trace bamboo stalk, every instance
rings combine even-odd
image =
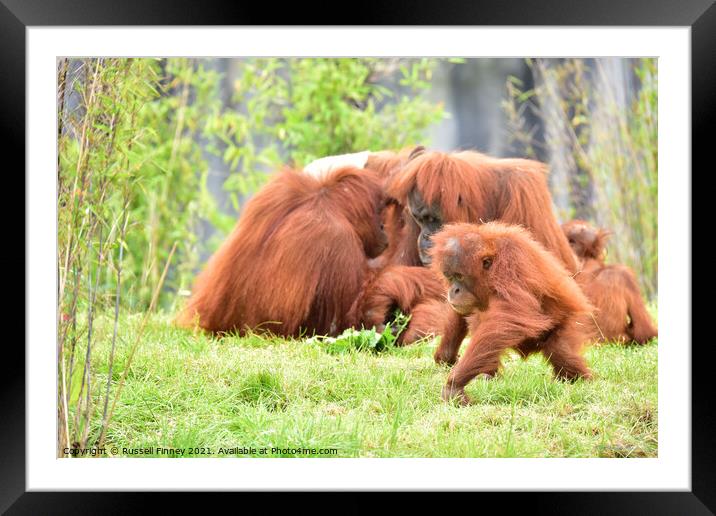
[[[119,256],[117,267],[117,284],[115,298],[115,308],[113,334],[109,362],[108,374],[103,411],[102,424],[103,430],[106,426],[108,421],[107,416],[107,412],[112,375],[116,341],[118,328],[119,310],[121,290],[121,274],[123,257],[124,241],[128,219],[128,202],[125,202],[124,215],[124,223],[121,230]]]

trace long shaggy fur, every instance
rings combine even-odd
[[[381,178],[388,178],[399,172],[412,159],[425,152],[425,147],[420,146],[406,147],[397,152],[386,150],[370,153],[365,164],[365,168],[372,170],[378,173]]]
[[[407,329],[398,339],[397,344],[408,344],[432,335],[437,335],[444,323],[444,319],[449,312],[449,307],[444,301],[445,292],[443,284],[431,270],[421,267],[398,266],[392,265],[380,271],[367,287],[360,308],[362,323],[365,327],[375,327],[381,329],[389,322],[395,310],[400,309],[403,313],[412,316]]]
[[[417,227],[407,214],[404,202],[394,197],[388,196],[387,205],[383,212],[383,222],[389,243],[387,249],[371,264],[378,269],[392,263],[408,265],[420,265],[419,258],[415,244],[418,235],[415,231]],[[397,152],[385,150],[371,153],[366,162],[366,168],[374,171],[382,178],[386,191],[396,175],[400,174],[407,163],[425,152],[425,148],[421,146],[407,147]]]
[[[557,256],[570,271],[576,272],[576,262],[552,210],[552,200],[547,186],[545,165],[535,161],[523,159],[499,159],[471,151],[447,153],[433,151],[423,153],[410,160],[399,173],[394,174],[388,185],[388,194],[407,206],[407,197],[413,189],[417,189],[427,203],[439,206],[444,223],[464,222],[477,223],[497,220],[507,223],[520,224],[529,229],[537,240]],[[415,253],[405,253],[403,264],[418,265],[410,260],[415,258]],[[404,237],[410,239],[417,235],[414,228],[405,232]],[[417,237],[408,244],[416,246]],[[405,225],[416,225],[409,219]]]
[[[446,277],[463,277],[475,298],[484,300],[484,305],[476,306],[465,318],[466,324],[453,321],[444,329],[442,339],[435,356],[436,360],[452,363],[456,360],[459,346],[469,329],[472,336],[466,352],[452,370],[443,393],[445,399],[457,396],[465,403],[464,386],[478,374],[493,376],[498,370],[502,353],[510,347],[525,355],[539,351],[550,361],[557,376],[564,378],[590,377],[590,372],[582,356],[583,345],[591,339],[591,328],[584,324],[593,308],[562,263],[522,227],[496,222],[481,224],[450,224],[433,237],[432,266],[435,272]]]
[[[581,271],[574,277],[595,307],[595,320],[598,327],[596,337],[600,340],[623,342],[634,342],[643,344],[658,336],[658,331],[647,310],[634,272],[627,266],[616,264],[607,266],[604,261],[606,243],[610,232],[604,229],[597,228],[582,220],[575,220],[565,223],[562,227],[574,252],[581,264]]]
[[[378,215],[383,201],[381,182],[374,172],[345,166],[318,178],[290,170],[280,173],[248,202],[234,230],[210,260],[198,278],[188,305],[179,318],[180,325],[200,327],[215,332],[229,331],[264,330],[284,336],[296,336],[303,332],[334,335],[358,322],[358,314],[351,310],[368,277],[367,256],[376,256],[385,244]]]
[[[521,159],[497,159],[475,152],[468,151],[454,153],[428,152],[421,146],[408,151],[393,153],[386,151],[370,154],[366,167],[379,170],[386,183],[386,191],[392,203],[385,212],[384,222],[390,241],[388,250],[375,261],[376,268],[381,268],[388,264],[422,267],[417,243],[421,230],[406,209],[409,193],[416,189],[427,203],[438,206],[444,222],[468,222],[477,223],[498,220],[522,225],[530,229],[537,240],[556,255],[570,271],[576,272],[576,261],[552,211],[552,201],[546,184],[546,168],[542,163]],[[371,296],[376,297],[371,320],[390,319],[390,311],[380,315],[377,309],[381,302],[386,306],[399,305],[404,292],[392,281],[378,276],[369,287],[367,304],[371,305]],[[441,319],[413,304],[403,309],[412,315],[410,325],[432,331]],[[440,296],[419,298],[415,303],[438,302],[444,298],[444,291]],[[406,334],[403,342],[411,342],[412,334]],[[385,300],[392,296],[394,302],[390,304]],[[419,281],[414,275],[409,281]]]

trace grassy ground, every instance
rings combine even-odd
[[[433,341],[376,353],[368,351],[328,352],[322,344],[254,337],[217,339],[172,327],[167,316],[152,317],[142,338],[107,435],[107,448],[128,448],[155,447],[150,455],[160,456],[156,447],[181,448],[205,447],[198,452],[219,457],[219,448],[254,448],[248,456],[296,456],[273,448],[335,449],[339,457],[653,457],[657,455],[657,343],[635,348],[607,344],[589,349],[586,356],[596,376],[591,382],[563,383],[552,379],[550,366],[538,355],[524,361],[512,355],[505,357],[503,373],[493,380],[475,380],[465,389],[476,405],[462,408],[441,402],[439,394],[449,369],[435,365],[432,359]],[[105,391],[112,324],[110,315],[99,317],[95,323],[98,339],[93,352],[93,392]],[[141,314],[121,319],[126,337],[118,342],[113,377],[117,385],[133,340],[127,337],[139,329]],[[101,417],[101,403],[95,398],[95,426]],[[245,450],[230,450],[226,456],[245,456]]]

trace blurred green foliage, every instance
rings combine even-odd
[[[230,193],[234,209],[238,212],[242,197],[256,190],[266,178],[260,171],[271,171],[281,164],[287,164],[300,168],[320,157],[366,150],[396,149],[411,144],[424,143],[426,129],[444,116],[442,105],[429,102],[423,95],[430,87],[430,80],[437,61],[429,59],[406,60],[370,58],[344,58],[336,59],[314,58],[296,59],[258,58],[242,61],[233,86],[233,103],[244,109],[216,111],[206,122],[207,131],[218,135],[223,145],[223,159],[230,165],[233,172],[223,185]],[[217,215],[212,221],[225,235],[234,225],[235,217]]]

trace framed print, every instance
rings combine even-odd
[[[25,350],[9,360],[4,403],[2,502],[9,513],[69,512],[78,507],[137,507],[139,491],[481,491],[511,491],[526,503],[559,506],[558,512],[712,513],[716,507],[707,347],[691,345],[691,171],[704,155],[713,116],[713,58],[716,9],[710,1],[635,3],[618,10],[603,3],[565,4],[548,12],[521,1],[500,6],[469,2],[452,12],[426,2],[402,11],[362,8],[348,24],[321,24],[291,11],[263,12],[256,7],[163,3],[118,5],[2,1],[4,149],[25,162],[26,252],[7,251],[8,266],[25,262]]]

